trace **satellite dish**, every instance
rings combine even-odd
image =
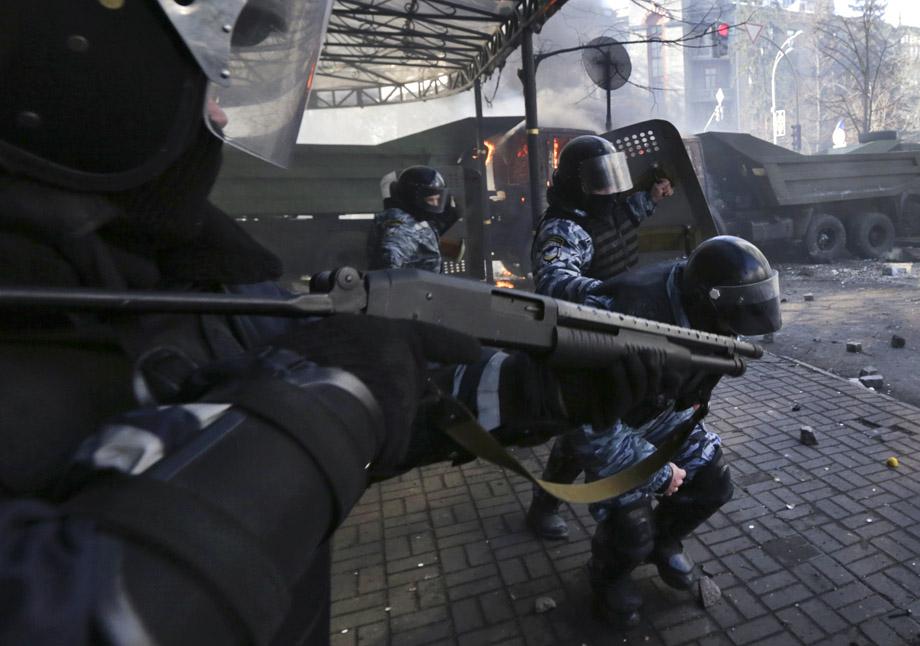
[[[623,45],[610,37],[602,36],[590,41],[582,52],[582,61],[587,74],[592,81],[601,88],[610,91],[622,87],[629,79],[631,72],[631,62],[627,51]]]

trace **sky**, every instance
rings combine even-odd
[[[474,100],[472,90],[457,95],[427,102],[392,106],[306,111],[299,136],[298,143],[341,144],[375,144],[474,115]],[[537,79],[538,93],[538,113],[541,123],[556,123],[596,130],[600,127],[593,122],[602,117],[601,95],[586,98],[581,88],[572,88],[562,56],[542,63]],[[560,13],[548,22],[542,33],[535,38],[535,48],[539,51],[542,42],[551,48],[577,41],[580,34],[593,34],[609,9],[626,6],[630,0],[569,0]],[[514,53],[509,59],[492,106],[484,106],[484,116],[522,115],[524,111],[521,85],[514,72],[520,65],[518,53]],[[920,27],[920,0],[888,0],[888,21]],[[484,83],[484,96],[491,96],[499,79],[494,76]],[[851,0],[835,0],[837,11],[846,15]]]
[[[887,20],[894,24],[900,23],[912,26],[920,26],[920,0],[888,0]],[[835,0],[835,5],[838,13],[845,15],[851,13],[848,8],[851,0]]]

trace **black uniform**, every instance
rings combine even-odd
[[[471,363],[481,356],[475,340],[432,326],[353,315],[295,323],[261,317],[94,313],[51,307],[0,311],[0,581],[5,592],[0,637],[2,644],[324,644],[328,638],[328,538],[363,492],[369,477],[413,466],[406,460],[437,459],[440,439],[411,429],[432,363]],[[276,3],[212,0],[195,11],[153,0],[102,3],[95,0],[10,0],[0,4],[0,23],[8,28],[0,54],[0,287],[238,293],[269,297],[284,296],[270,281],[280,274],[279,262],[206,199],[220,165],[220,140],[281,163],[295,144],[330,2],[299,0]],[[558,420],[561,412],[542,403],[564,401],[569,411],[592,410],[598,404],[564,387],[544,365],[519,354],[503,362],[488,358],[470,373],[488,378],[488,392],[501,402],[495,424],[503,428],[525,412]],[[253,68],[276,61],[281,52],[290,63],[291,79]],[[464,376],[466,395],[477,400],[477,380]],[[602,405],[619,405],[624,398],[611,396]]]

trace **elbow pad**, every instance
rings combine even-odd
[[[99,598],[97,626],[114,643],[185,644],[269,644],[284,621],[299,612],[309,626],[309,617],[323,611],[315,602],[300,608],[290,592],[307,574],[318,549],[362,494],[367,482],[366,468],[378,451],[377,437],[382,418],[375,400],[363,383],[347,372],[310,366],[296,369],[293,380],[274,377],[244,381],[208,396],[212,403],[186,406],[195,413],[219,411],[191,441],[138,476],[111,473],[95,479],[63,505],[69,513],[92,518],[107,537],[100,542],[104,594]]]

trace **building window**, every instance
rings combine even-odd
[[[707,90],[715,90],[717,87],[717,72],[716,67],[708,66],[703,69],[703,87]]]

